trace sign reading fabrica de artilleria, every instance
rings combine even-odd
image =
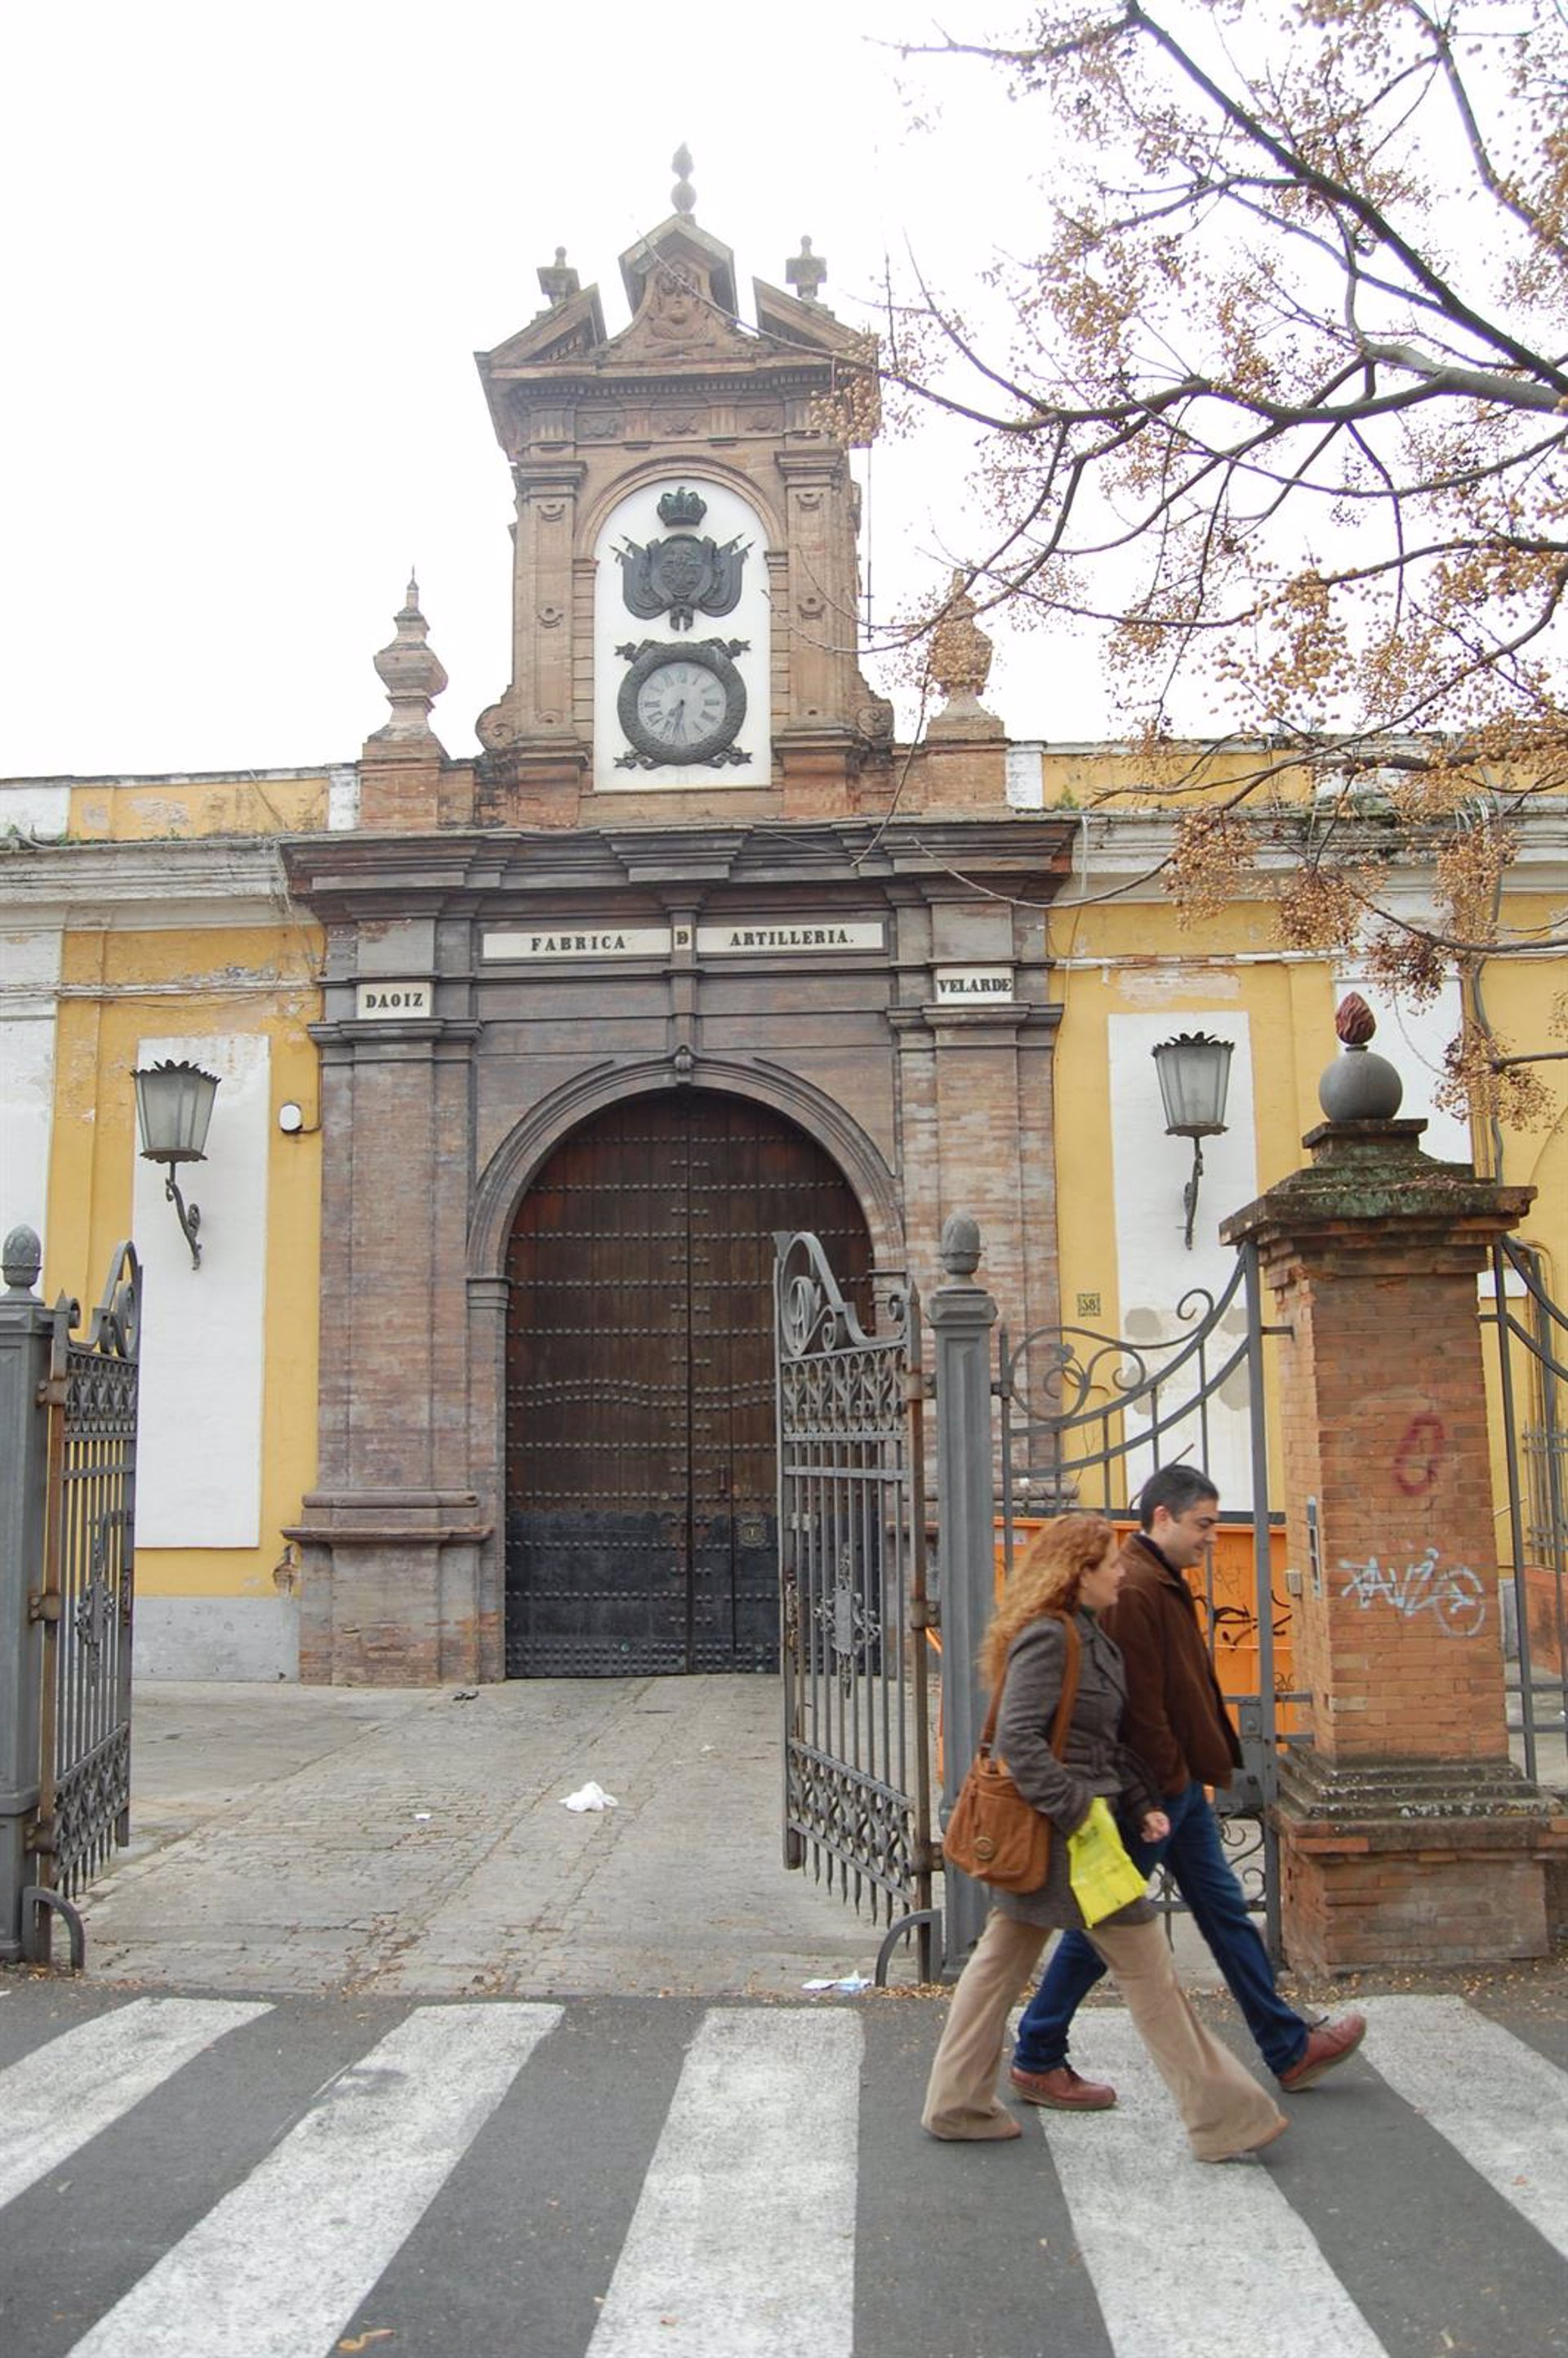
[[[690,926],[618,925],[589,920],[525,928],[491,929],[483,935],[483,955],[487,960],[541,962],[579,961],[622,957],[661,957],[693,946]],[[811,917],[773,920],[744,916],[697,925],[695,948],[699,956],[798,956],[837,951],[881,951],[884,946],[884,925],[880,919]]]

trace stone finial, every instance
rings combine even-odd
[[[931,635],[928,671],[949,703],[977,703],[987,683],[993,657],[992,644],[975,620],[977,606],[968,591],[964,571],[953,571],[949,594]]]
[[[1325,1070],[1319,1084],[1319,1103],[1330,1123],[1394,1120],[1402,1099],[1402,1081],[1395,1066],[1367,1045],[1378,1029],[1374,1011],[1359,994],[1352,991],[1341,1001],[1336,1015],[1336,1031],[1343,1044],[1341,1055]]]
[[[944,1223],[939,1242],[939,1258],[945,1272],[950,1277],[970,1277],[979,1266],[981,1256],[980,1234],[978,1224],[970,1216],[954,1212]]]
[[[554,265],[540,266],[537,273],[538,283],[551,308],[559,308],[579,292],[580,283],[578,272],[566,263],[566,247],[558,246],[555,251]]]
[[[784,270],[786,284],[793,287],[801,301],[814,305],[818,302],[820,287],[828,275],[825,260],[814,254],[810,236],[802,235],[799,255],[785,260]]]
[[[395,614],[395,638],[374,656],[374,666],[385,688],[393,716],[370,741],[427,748],[437,744],[427,720],[434,700],[448,686],[448,674],[427,643],[428,626],[419,608],[417,580],[411,576],[404,607]]]
[[[672,191],[672,202],[676,212],[684,217],[691,217],[695,211],[696,196],[689,177],[693,168],[693,159],[687,146],[683,143],[673,157],[671,168],[678,177]]]
[[[30,1294],[36,1285],[41,1267],[41,1243],[38,1233],[28,1226],[19,1225],[6,1234],[0,1253],[0,1272],[7,1288],[14,1293]]]

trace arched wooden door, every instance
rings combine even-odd
[[[846,1282],[863,1286],[873,1259],[865,1222],[844,1174],[818,1145],[786,1120],[745,1099],[685,1087],[628,1100],[587,1121],[555,1151],[521,1204],[508,1249],[506,1657],[508,1676],[599,1676],[776,1669],[779,1641],[771,1277],[775,1230],[814,1229]]]

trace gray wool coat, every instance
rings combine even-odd
[[[993,1890],[995,1906],[1011,1918],[1050,1929],[1084,1929],[1083,1917],[1069,1882],[1067,1836],[1082,1823],[1096,1795],[1104,1795],[1126,1828],[1163,1804],[1144,1764],[1119,1740],[1127,1689],[1121,1654],[1089,1611],[1080,1608],[1074,1617],[1082,1646],[1077,1694],[1062,1760],[1051,1750],[1051,1735],[1062,1687],[1066,1649],[1064,1623],[1058,1616],[1044,1615],[1022,1628],[1008,1650],[994,1751],[1003,1758],[1022,1793],[1053,1823],[1050,1866],[1044,1886],[1031,1894]],[[1114,1926],[1148,1921],[1154,1911],[1142,1898],[1104,1920]]]

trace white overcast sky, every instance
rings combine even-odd
[[[913,249],[952,288],[978,276],[1000,237],[1027,245],[1028,179],[1048,156],[1047,130],[973,62],[907,69],[878,42],[933,37],[929,0],[800,0],[775,9],[465,0],[275,0],[254,11],[190,0],[82,1],[11,15],[1,136],[5,348],[0,373],[0,775],[41,777],[309,764],[351,759],[386,710],[370,658],[388,639],[411,563],[449,684],[434,722],[453,756],[473,752],[472,720],[508,678],[510,487],[470,356],[522,327],[542,305],[535,273],[558,244],[622,325],[618,254],[671,211],[669,158],[683,139],[694,152],[698,222],[735,249],[739,284],[783,276],[804,232],[829,265],[825,297],[844,319],[864,318],[884,250]],[[871,552],[880,607],[962,536],[967,436],[932,432],[873,460]],[[1013,736],[1090,734],[1104,726],[1091,665],[1037,636],[1001,654],[988,698]],[[957,38],[1011,30],[1007,0],[986,11],[961,0],[941,16]]]

